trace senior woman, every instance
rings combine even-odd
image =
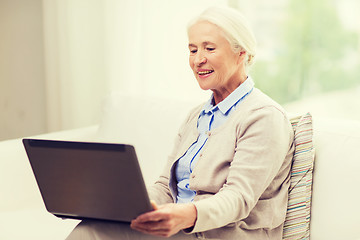
[[[150,198],[154,200],[154,210],[139,216],[128,225],[85,221],[77,226],[67,239],[158,239],[158,237],[171,237],[171,239],[234,239],[249,240],[282,239],[283,224],[286,214],[291,161],[293,154],[293,131],[284,111],[279,105],[259,90],[254,87],[254,83],[248,72],[255,55],[256,41],[245,19],[236,10],[212,7],[208,9],[188,25],[189,53],[189,62],[200,87],[204,90],[211,90],[212,94],[208,102],[192,110],[180,128],[173,151],[169,158],[165,170],[156,183],[149,190]]]

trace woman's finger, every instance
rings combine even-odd
[[[155,201],[154,200],[150,200],[151,205],[153,209],[153,210],[157,210],[158,208],[158,207]]]
[[[145,223],[133,223],[131,224],[131,228],[132,228],[143,233],[159,236],[170,236],[171,234],[171,228],[167,228],[165,223],[163,222],[147,222]]]

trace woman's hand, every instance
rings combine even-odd
[[[153,204],[154,211],[143,214],[139,216],[131,222],[131,228],[144,233],[164,237],[169,237],[177,233],[181,230],[194,226],[197,217],[197,213],[195,205],[191,203],[185,204],[168,204],[157,207],[155,203]]]

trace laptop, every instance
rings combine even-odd
[[[62,141],[33,139],[23,139],[23,143],[45,205],[47,211],[60,218],[85,219],[93,219],[125,222],[129,222],[141,214],[152,210],[151,205],[134,147],[130,145],[120,144]]]

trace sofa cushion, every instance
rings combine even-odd
[[[295,149],[291,170],[290,186],[289,191],[289,199],[285,224],[284,225],[283,239],[309,239],[310,231],[310,213],[312,189],[312,178],[314,158],[312,117],[309,113],[305,114],[305,115],[293,118],[291,120],[295,135],[294,141]]]
[[[128,96],[121,93],[113,92],[104,100],[102,117],[99,128],[98,135],[98,140],[104,142],[111,142],[129,144],[134,145],[146,184],[151,184],[155,181],[161,173],[165,165],[168,156],[172,151],[175,138],[181,125],[192,108],[198,106],[199,102],[184,101],[180,100],[150,96]]]

